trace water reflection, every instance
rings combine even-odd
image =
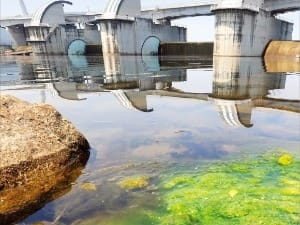
[[[298,57],[278,56],[265,56],[264,60],[264,64],[267,72],[274,73],[293,72],[300,72],[300,59],[298,55]]]
[[[210,100],[214,102],[218,109],[220,117],[230,126],[239,126],[252,127],[251,119],[252,109],[255,105],[255,100],[265,98],[268,94],[270,90],[281,89],[285,88],[286,75],[280,74],[266,74],[263,68],[262,62],[260,58],[250,58],[216,57],[214,60],[214,68],[213,91],[210,95]],[[270,107],[266,104],[261,106],[266,107]]]
[[[283,109],[296,112],[299,112],[299,101],[279,100],[266,98],[270,91],[285,88],[286,75],[277,73],[271,74],[267,74],[264,69],[262,60],[259,58],[250,58],[218,57],[214,58],[213,92],[209,94],[201,93],[190,93],[180,90],[172,88],[172,82],[181,81],[179,77],[184,77],[183,82],[186,78],[185,70],[166,71],[162,71],[159,66],[158,59],[154,57],[148,58],[148,62],[152,60],[152,65],[157,65],[149,68],[157,68],[157,71],[151,70],[152,74],[161,74],[158,79],[151,78],[149,79],[139,80],[139,85],[133,86],[130,89],[139,88],[139,91],[132,91],[132,90],[113,92],[120,101],[124,107],[131,109],[133,108],[142,109],[141,105],[147,105],[146,100],[146,95],[156,95],[183,98],[191,98],[211,101],[217,106],[221,119],[231,126],[237,126],[252,127],[251,118],[252,108],[257,106],[268,108]],[[145,61],[139,62],[131,63],[124,58],[122,62],[119,57],[109,56],[108,64],[105,63],[106,75],[119,75],[121,80],[135,74],[144,74],[151,71],[145,66]],[[183,76],[179,74],[174,76],[175,71],[182,72]],[[148,111],[145,106],[143,111]],[[112,66],[111,62],[115,62]]]
[[[185,60],[170,58],[160,58],[156,56],[129,56],[107,55],[102,58],[98,57],[88,58],[84,56],[55,57],[45,56],[35,59],[30,63],[20,63],[20,80],[36,83],[47,83],[44,88],[50,90],[52,94],[70,100],[86,100],[78,95],[84,92],[111,92],[118,100],[122,106],[128,109],[150,112],[156,109],[148,108],[147,96],[164,96],[193,99],[211,102],[216,105],[221,119],[230,126],[252,127],[251,115],[253,107],[260,107],[299,112],[299,100],[279,99],[268,97],[272,90],[285,89],[286,73],[270,73],[265,71],[263,61],[259,58],[214,57],[213,62],[214,69],[211,93],[200,93],[188,92],[174,87],[175,83],[187,81],[187,69],[204,68],[211,69],[210,60]],[[44,102],[44,93],[40,97]]]

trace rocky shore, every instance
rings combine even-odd
[[[31,104],[8,95],[0,95],[0,158],[0,224],[9,224],[20,220],[70,189],[72,183],[79,176],[89,157],[89,144],[82,134],[76,130],[74,126],[68,121],[63,118],[52,106],[44,104]]]

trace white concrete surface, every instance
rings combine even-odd
[[[11,26],[7,27],[8,32],[10,35],[13,41],[16,46],[22,46],[26,45],[26,41],[25,30],[23,25],[14,25],[16,26]]]
[[[147,38],[152,36],[156,37],[161,41],[168,41],[172,42],[181,41],[186,41],[186,29],[179,27],[172,27],[168,25],[154,24],[152,20],[139,18],[135,18],[135,21],[127,20],[119,20],[111,19],[99,20],[101,28],[101,35],[103,50],[103,54],[127,54],[140,55],[142,52],[142,47]]]
[[[293,24],[279,20],[271,16],[269,12],[260,11],[259,13],[253,12],[247,10],[233,9],[224,9],[216,11],[215,36],[214,55],[221,56],[262,56],[262,55],[267,44],[270,40],[291,40],[293,28]]]
[[[52,25],[63,24],[65,23],[65,19],[64,15],[63,4],[68,4],[72,5],[72,2],[68,1],[61,1],[57,0],[55,1],[49,2],[43,5],[39,8],[36,11],[32,17],[30,26],[37,26],[41,24],[47,24],[50,26]]]
[[[200,4],[187,5],[165,8],[159,8],[144,10],[141,13],[141,17],[146,18],[153,19],[154,21],[165,20],[163,19],[171,20],[188,17],[202,16],[207,15],[212,15],[211,7],[212,5],[211,3],[207,3],[203,4],[204,3],[198,3]]]
[[[115,15],[124,16],[129,16],[133,17],[140,16],[141,12],[141,1],[139,0],[129,0],[131,1],[125,0],[110,0],[107,5],[105,10],[104,13],[105,16],[117,16]]]
[[[257,12],[259,12],[259,11],[263,4],[264,0],[216,0],[215,3],[216,3],[213,7],[212,9],[214,10],[229,9],[245,9]]]
[[[263,7],[266,11],[279,12],[284,12],[296,10],[300,10],[300,1],[298,0],[265,0],[264,3]]]

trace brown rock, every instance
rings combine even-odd
[[[1,130],[0,142],[0,224],[9,224],[24,218],[50,201],[69,191],[72,182],[79,176],[89,157],[89,144],[82,134],[77,131],[73,125],[62,117],[52,106],[43,104],[39,105],[21,101],[14,97],[6,95],[0,95],[0,132]]]
[[[43,104],[39,105],[30,104],[26,102],[21,101],[14,97],[6,95],[0,95],[0,129],[1,133],[0,140],[0,146],[1,155],[0,168],[19,164],[22,162],[31,161],[35,159],[39,159],[45,156],[64,151],[70,153],[89,149],[89,144],[82,134],[77,131],[71,123],[61,117],[61,116],[52,106]]]

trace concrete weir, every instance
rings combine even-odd
[[[102,45],[103,54],[158,55],[159,43],[164,42],[186,42],[186,27],[171,26],[171,21],[175,19],[194,16],[215,15],[215,28],[214,55],[219,56],[244,57],[251,56],[262,56],[265,48],[270,40],[291,40],[293,28],[293,24],[276,18],[277,13],[300,10],[299,0],[213,0],[208,3],[199,3],[191,5],[184,4],[167,8],[158,8],[146,10],[141,10],[141,0],[109,0],[104,13],[85,14],[77,13],[64,13],[63,4],[72,4],[72,1],[54,0],[41,6],[33,16],[26,16],[22,18],[8,18],[0,19],[0,25],[7,28],[17,45],[31,45],[34,54],[82,54],[84,49],[83,45]],[[77,40],[81,41],[73,47],[71,52],[68,47]],[[78,51],[76,46],[82,47]]]
[[[266,46],[270,40],[290,40],[292,36],[293,24],[276,18],[269,12],[265,11],[261,8],[264,2],[263,0],[243,0],[236,0],[232,1],[228,0],[223,0],[214,6],[213,9],[216,18],[215,27],[215,37],[214,56],[262,56]]]
[[[101,28],[101,35],[103,50],[103,54],[122,54],[141,55],[143,51],[143,48],[147,45],[147,41],[151,41],[151,37],[157,39],[160,41],[171,41],[175,42],[180,41],[186,41],[186,29],[181,27],[175,27],[167,25],[159,24],[154,24],[152,20],[141,18],[129,18],[124,20],[119,18],[115,19],[103,19],[99,20]],[[153,45],[146,54],[153,55],[158,54],[158,44],[155,46]]]
[[[175,42],[180,41],[186,41],[186,28],[171,26],[168,24],[155,24],[152,19],[142,18],[141,15],[141,4],[140,0],[113,0],[109,2],[103,15],[97,19],[97,23],[100,24],[101,36],[103,51],[104,54],[126,54],[137,55],[146,54],[153,55],[158,54],[159,41],[171,41]],[[145,51],[145,47],[149,49]]]
[[[8,30],[15,42],[17,46],[30,45],[35,55],[45,54],[62,55],[67,55],[69,53],[69,48],[77,39],[83,42],[87,45],[98,45],[101,43],[100,34],[96,25],[86,23],[84,29],[80,29],[73,23],[67,23],[63,7],[63,4],[72,4],[72,2],[68,1],[55,0],[42,5],[32,16],[29,23],[20,24],[8,26]],[[83,50],[72,51],[72,54],[83,54],[84,47]]]

